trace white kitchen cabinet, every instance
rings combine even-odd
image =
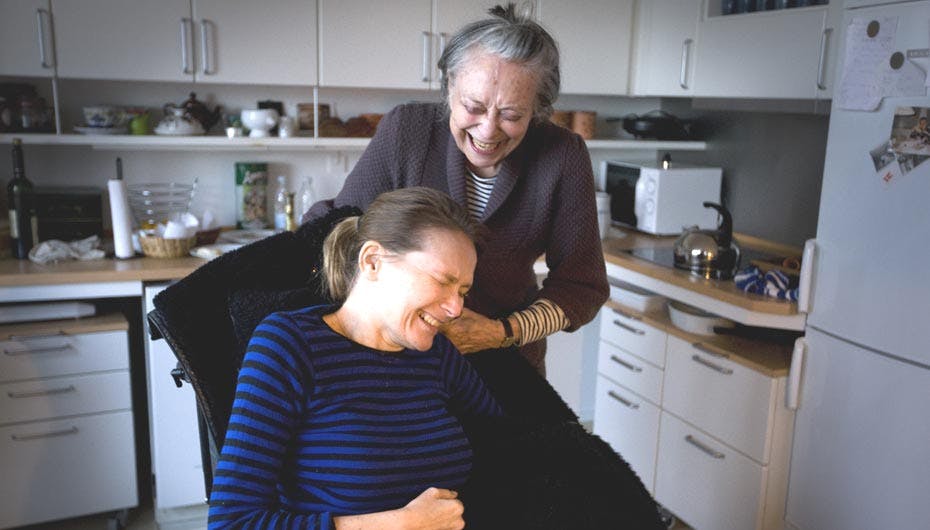
[[[155,2],[140,0],[53,0],[59,76],[63,78],[152,81],[194,81],[194,62],[193,21],[191,14],[190,0],[162,0]]]
[[[582,2],[567,2],[556,0],[538,0],[538,21],[550,31],[560,48],[561,92],[573,94],[624,95],[629,93],[628,86],[633,26],[633,0],[589,0]]]
[[[628,461],[658,502],[696,529],[781,529],[784,513],[793,413],[784,406],[786,379],[780,362],[770,362],[785,350],[769,347],[747,353],[747,342],[710,339],[684,332],[672,326],[665,311],[640,313],[611,301],[602,310],[594,431]],[[753,363],[767,357],[764,370]]]
[[[700,21],[697,51],[695,60],[694,97],[717,97],[791,99],[815,99],[829,94],[827,83],[831,30],[826,24],[829,6],[818,6],[723,16],[719,15],[719,1],[706,5],[707,11]]]
[[[8,528],[103,512],[124,510],[138,505],[136,458],[129,367],[128,326],[121,314],[82,319],[0,326],[0,432],[0,467],[5,473],[0,485],[0,528]]]
[[[148,323],[146,319],[145,342],[151,454],[152,462],[154,506],[156,521],[163,523],[180,517],[197,516],[197,507],[201,508],[200,518],[205,518],[206,499],[195,398],[192,388],[188,383],[178,388],[170,374],[178,362],[165,340],[152,341],[149,337]],[[143,310],[145,315],[154,308],[152,299],[168,285],[146,285]]]
[[[0,76],[51,77],[55,72],[55,55],[51,15],[49,0],[0,0],[0,72]]]
[[[319,56],[321,86],[342,87],[372,87],[403,89],[429,89],[432,65],[431,0],[390,0],[374,3],[367,0],[319,0],[320,25]]]
[[[317,35],[316,2],[312,0],[279,0],[256,2],[249,0],[192,0],[197,49],[195,78],[198,82],[276,85],[315,85],[317,81]]]
[[[633,392],[619,385],[602,375],[598,375],[596,386],[594,433],[601,437],[619,454],[623,457],[642,481],[648,491],[654,494],[656,457],[659,432],[660,411],[659,407]]]
[[[439,74],[436,64],[448,38],[468,22],[486,16],[487,5],[463,0],[391,0],[373,3],[365,0],[319,0],[320,26],[320,86],[410,89],[439,89]]]
[[[110,80],[161,81],[310,85],[316,82],[316,6],[314,1],[278,0],[258,3],[241,0],[163,0],[158,2],[115,0],[54,0],[55,29],[60,77]]]
[[[692,97],[694,88],[695,62],[698,37],[697,30],[701,12],[702,0],[650,0],[637,2],[634,50],[631,71],[631,94],[638,96],[653,96]]]

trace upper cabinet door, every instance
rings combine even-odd
[[[59,77],[74,78],[155,81],[193,81],[194,59],[193,24],[189,0],[55,0],[54,8]]]
[[[0,76],[49,77],[55,73],[55,54],[49,0],[0,0],[0,65]]]
[[[566,2],[562,0],[539,0],[538,17],[540,23],[550,31],[559,45],[561,54],[561,89],[562,93],[584,94],[624,95],[628,93],[629,66],[632,37],[633,0],[587,0],[583,2]]]
[[[319,0],[320,57],[320,86],[331,86],[412,89],[425,89],[430,87],[430,77],[434,62],[432,50],[433,42],[431,27],[431,0],[385,0],[374,2],[367,0]]]
[[[259,2],[248,0],[193,0],[193,16],[195,31],[196,80],[200,82],[272,84],[277,85],[315,85],[317,80],[317,56],[316,52],[317,20],[315,0],[274,0]]]
[[[437,67],[438,60],[443,52],[448,41],[451,37],[468,23],[481,19],[491,17],[488,13],[489,6],[481,2],[476,2],[469,0],[435,0],[433,12],[433,24],[434,54],[431,59],[431,89],[441,89],[440,74]]]
[[[697,41],[697,28],[700,17],[702,0],[651,0],[637,4],[633,66],[631,70],[631,93],[638,96],[674,96],[687,97],[692,95],[694,90],[695,60]]]
[[[724,16],[713,16],[713,10],[700,22],[700,41],[697,51],[694,97],[720,97],[790,99],[815,99],[818,95],[817,84],[824,78],[819,69],[824,68],[822,45],[828,6],[809,7]],[[717,8],[719,14],[719,3],[713,3]]]

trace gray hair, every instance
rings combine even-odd
[[[467,25],[451,37],[438,62],[438,67],[442,73],[441,82],[442,100],[448,105],[449,88],[473,51],[480,51],[529,68],[537,75],[537,88],[535,100],[534,119],[541,121],[547,120],[553,112],[553,106],[559,95],[560,85],[559,52],[557,44],[550,34],[527,14],[517,14],[513,3],[508,3],[506,8],[499,5],[492,8],[487,12],[493,17],[474,22]]]
[[[362,216],[348,217],[336,225],[324,241],[322,274],[324,288],[332,301],[340,304],[344,302],[355,283],[358,271],[357,261],[362,245],[367,241],[376,241],[391,253],[400,254],[421,250],[425,231],[431,229],[447,230],[464,234],[477,248],[483,234],[482,227],[472,219],[466,210],[445,193],[425,187],[410,187],[383,193],[372,202]]]

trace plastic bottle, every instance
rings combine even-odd
[[[308,176],[303,178],[297,195],[295,201],[295,219],[298,225],[300,224],[304,215],[316,201],[316,197],[313,188],[313,182],[311,177]]]
[[[277,231],[282,231],[287,229],[287,217],[288,215],[286,211],[288,194],[286,186],[286,177],[280,174],[277,178],[277,187],[274,204],[274,229]]]
[[[9,215],[13,257],[20,259],[28,259],[30,249],[38,243],[37,220],[33,200],[33,184],[26,178],[21,138],[14,138],[12,151],[13,177],[7,186]]]

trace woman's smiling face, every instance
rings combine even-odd
[[[479,177],[490,178],[498,173],[502,160],[514,150],[524,138],[534,113],[537,82],[536,76],[531,69],[479,51],[473,53],[449,85],[450,129],[458,147],[466,156],[469,168]]]

